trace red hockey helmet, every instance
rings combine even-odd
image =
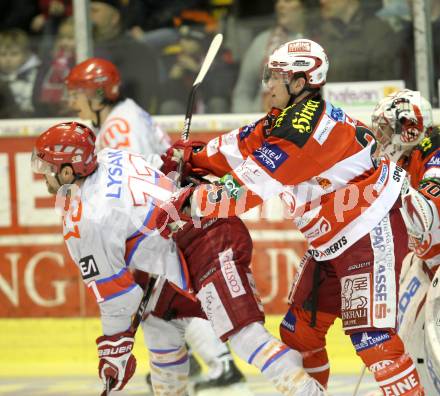
[[[32,156],[32,168],[35,173],[46,174],[56,174],[60,172],[62,165],[67,164],[71,166],[77,176],[84,177],[92,173],[97,168],[97,158],[95,152],[95,136],[92,130],[85,125],[75,122],[59,123],[51,127],[39,136],[35,144]]]
[[[115,65],[109,61],[99,58],[91,58],[78,64],[72,68],[65,81],[67,85],[68,89],[81,89],[89,91],[99,95],[108,100],[113,101],[119,97],[119,90],[121,81],[119,72]]]

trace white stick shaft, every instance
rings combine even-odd
[[[357,383],[355,388],[354,391],[353,396],[357,396],[358,395],[358,391],[361,383],[366,371],[366,365],[363,365],[363,368]]]
[[[207,53],[200,70],[195,81],[194,81],[193,85],[196,85],[202,82],[210,67],[222,43],[223,39],[223,35],[219,32],[214,38],[211,43]]]

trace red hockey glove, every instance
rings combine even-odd
[[[203,149],[207,145],[203,142],[199,141],[191,141],[185,142],[182,140],[177,140],[161,157],[163,164],[160,170],[166,175],[172,172],[177,172],[181,161],[183,162],[182,175],[182,181],[192,172],[200,173],[200,170],[194,170],[191,164],[191,155],[194,150],[199,150]]]
[[[185,212],[185,208],[191,208],[190,200],[191,196],[194,191],[195,187],[185,187],[177,192],[171,199],[171,200],[164,203],[159,207],[155,222],[157,230],[159,231],[162,237],[169,238],[176,232],[183,228],[186,222],[192,221],[191,217]]]
[[[124,389],[123,388],[133,375],[136,369],[136,359],[132,353],[134,338],[131,332],[127,331],[110,336],[101,336],[96,339],[99,361],[98,371],[100,377],[106,386],[107,378],[113,378],[115,381],[111,389],[118,390]]]

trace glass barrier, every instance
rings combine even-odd
[[[370,108],[382,97],[394,90],[406,87],[416,90],[412,13],[406,1],[396,0],[353,0],[327,1],[277,0],[270,2],[259,0],[250,4],[244,0],[214,1],[189,1],[179,6],[139,1],[90,1],[90,17],[93,27],[94,55],[111,61],[119,68],[122,78],[122,95],[133,99],[152,114],[181,114],[185,112],[188,94],[210,42],[215,33],[222,32],[225,38],[222,48],[197,95],[194,107],[194,113],[242,113],[263,112],[270,107],[270,96],[261,85],[262,71],[270,53],[283,42],[302,37],[310,38],[321,44],[327,52],[330,65],[323,94],[336,105]],[[74,29],[69,7],[56,18],[31,19],[30,25],[42,24],[38,34],[14,34],[0,27],[0,118],[47,117],[78,116],[78,109],[69,108],[63,80],[74,63]],[[434,78],[436,85],[439,78],[439,59],[440,0],[432,0],[432,18],[434,58]],[[437,104],[437,88],[433,104]]]
[[[29,22],[28,28],[0,25],[0,118],[63,117],[74,113],[67,107],[64,85],[64,79],[75,62],[75,44],[73,20],[72,16],[55,17],[51,18],[43,14],[36,14]],[[66,15],[71,11],[66,10]]]

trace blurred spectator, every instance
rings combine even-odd
[[[39,13],[32,19],[31,26],[31,30],[36,33],[42,33],[53,36],[57,33],[58,27],[59,25],[65,17],[72,15],[72,0],[38,0]]]
[[[28,35],[23,31],[19,29],[10,29],[0,33],[0,70],[1,96],[13,101],[9,108],[7,117],[12,117],[16,118],[33,116],[35,108],[33,97],[37,89],[35,84],[38,71],[41,63],[39,59],[30,49]]]
[[[411,13],[409,5],[407,1],[395,0],[384,0],[383,7],[375,14],[380,18],[387,22],[391,26],[393,30],[397,32],[401,31],[408,22],[411,21]]]
[[[232,111],[238,113],[262,112],[269,110],[268,97],[268,93],[264,91],[261,82],[264,65],[266,64],[269,56],[276,48],[287,41],[297,39],[308,35],[308,24],[311,20],[314,10],[310,6],[311,0],[276,0],[275,7],[277,21],[274,27],[264,31],[255,37],[244,57],[241,64],[238,80],[233,93]]]
[[[43,57],[43,64],[38,78],[40,87],[38,99],[38,112],[40,116],[51,117],[61,116],[66,114],[66,109],[65,86],[64,81],[70,70],[75,64],[75,39],[73,17],[68,17],[60,24],[51,53],[47,56]]]
[[[0,0],[0,29],[5,30],[15,28],[21,29],[25,31],[29,31],[32,18],[38,13],[37,5],[35,0]]]
[[[215,19],[205,11],[188,10],[183,12],[181,17],[175,20],[178,26],[179,38],[178,46],[174,46],[175,53],[168,56],[169,70],[166,80],[161,90],[164,94],[160,109],[160,114],[185,114],[189,92],[200,69],[201,64],[212,39],[218,27]],[[230,93],[235,82],[236,74],[236,69],[229,51],[227,49],[221,48],[208,74],[199,90],[194,107],[194,113],[224,113],[230,111]]]
[[[120,8],[119,0],[91,0],[91,17],[95,42],[95,55],[109,60],[117,66],[121,73],[124,84],[122,88],[123,94],[133,98],[142,107],[146,109],[151,113],[157,112],[159,88],[158,87],[158,66],[157,57],[147,45],[137,42],[123,30],[122,19]]]
[[[327,78],[327,82],[348,81],[365,81],[392,80],[398,78],[397,48],[393,45],[394,39],[393,32],[388,24],[384,22],[376,16],[368,13],[358,0],[320,0],[322,21],[317,31],[318,41],[326,50],[331,64]]]
[[[173,19],[187,9],[207,9],[209,0],[169,0],[165,1],[149,0],[124,0],[128,2],[127,6],[123,8],[123,17],[125,22],[125,26],[130,30],[133,37],[144,42],[144,34],[157,29],[170,28],[174,27]]]
[[[382,8],[384,4],[387,0],[360,0],[361,6],[364,10],[366,15],[371,16],[375,14]],[[400,1],[402,0],[397,0]]]

